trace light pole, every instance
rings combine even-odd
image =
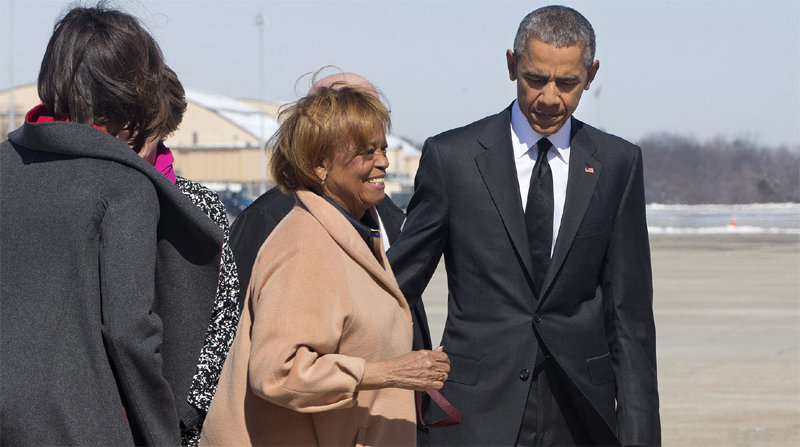
[[[9,56],[8,60],[9,82],[10,87],[9,92],[8,118],[7,133],[12,131],[15,126],[15,114],[14,93],[13,70],[13,25],[14,21],[13,12],[13,0],[9,0],[8,45]]]
[[[259,70],[259,86],[258,90],[259,112],[259,126],[260,162],[261,182],[259,190],[261,194],[266,193],[266,145],[264,115],[264,71],[263,38],[263,31],[265,24],[265,18],[263,12],[260,11],[255,18],[255,23],[259,31],[259,56],[258,60]]]

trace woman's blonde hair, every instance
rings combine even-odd
[[[303,187],[320,193],[320,178],[316,175],[315,167],[320,166],[324,160],[334,158],[336,151],[354,147],[353,156],[366,152],[371,138],[378,129],[388,134],[391,124],[389,112],[374,92],[360,86],[336,83],[328,87],[322,87],[290,105],[279,113],[280,127],[267,143],[271,153],[270,171],[278,187],[284,192],[291,192]]]

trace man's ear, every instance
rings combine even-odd
[[[512,82],[517,80],[517,65],[515,56],[512,50],[508,49],[506,53],[508,71],[509,73],[509,78]]]
[[[588,70],[586,83],[584,87],[584,90],[589,90],[590,85],[591,83],[594,79],[598,70],[599,70],[599,60],[595,60],[589,68]]]

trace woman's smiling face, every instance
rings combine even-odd
[[[368,142],[368,147],[362,148],[357,148],[350,144],[335,151],[333,158],[324,160],[320,177],[325,179],[323,194],[338,204],[354,217],[360,219],[368,209],[380,203],[384,198],[384,181],[389,163],[385,153],[387,145],[384,132],[379,127],[372,135]]]

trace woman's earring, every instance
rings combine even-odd
[[[322,178],[321,181],[321,186],[324,187],[325,185],[327,174],[328,173],[324,173]]]

